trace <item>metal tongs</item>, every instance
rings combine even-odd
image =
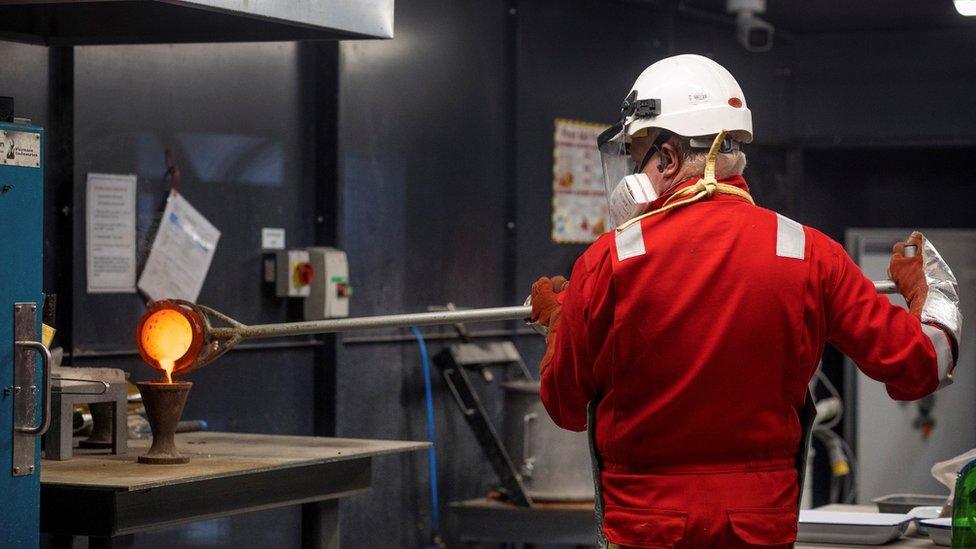
[[[419,313],[385,315],[270,324],[247,325],[209,307],[182,300],[166,300],[151,305],[147,316],[160,306],[167,306],[181,312],[195,329],[194,337],[202,339],[202,345],[197,346],[195,357],[185,357],[193,360],[179,370],[184,373],[208,365],[245,340],[343,332],[361,330],[401,328],[416,326],[447,325],[466,323],[518,320],[526,321],[531,315],[531,307],[529,299],[523,306],[516,306],[460,310],[443,310]],[[897,294],[897,287],[892,280],[873,281],[876,289],[881,294]],[[905,255],[910,257],[916,254],[916,246],[906,246]]]
[[[195,332],[194,337],[203,339],[193,363],[179,369],[182,374],[209,364],[245,340],[343,332],[361,330],[399,328],[415,326],[447,325],[463,323],[514,320],[524,320],[531,316],[531,306],[520,306],[461,310],[448,310],[419,313],[387,315],[254,325],[247,325],[209,307],[182,300],[169,300],[153,303],[145,317],[152,314],[155,309],[171,304],[179,307],[169,307],[177,310],[187,318]]]

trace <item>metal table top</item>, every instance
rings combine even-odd
[[[425,442],[394,441],[212,432],[195,432],[176,435],[178,451],[190,457],[189,464],[176,466],[145,465],[136,462],[137,456],[146,452],[151,441],[147,439],[129,439],[129,454],[120,456],[107,455],[102,451],[76,450],[76,457],[67,461],[43,461],[41,472],[41,484],[47,486],[66,486],[133,491],[168,485],[316,464],[322,464],[424,449],[430,445]]]
[[[128,455],[97,455],[89,450],[81,450],[69,461],[43,461],[41,469],[41,532],[107,538],[216,517],[276,507],[332,500],[368,490],[371,483],[372,457],[426,449],[430,444],[423,442],[393,441],[207,432],[176,434],[177,448],[191,458],[186,465],[149,465],[136,463],[136,458],[148,448],[149,440],[130,440]],[[332,517],[328,526],[334,529],[336,518]]]

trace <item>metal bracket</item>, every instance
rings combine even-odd
[[[13,315],[14,319],[13,325],[14,385],[10,388],[13,396],[12,455],[12,476],[28,476],[34,474],[36,467],[35,461],[37,438],[37,433],[25,428],[36,424],[36,413],[39,389],[36,380],[36,357],[34,348],[18,344],[20,342],[35,342],[37,338],[37,303],[29,302],[14,303]]]
[[[522,507],[531,507],[533,502],[528,494],[521,475],[515,466],[499,435],[491,423],[486,410],[464,369],[476,364],[465,359],[465,349],[470,350],[462,345],[455,345],[443,350],[434,357],[434,361],[477,440],[484,451],[494,471],[498,475],[503,489],[513,504]],[[496,357],[498,353],[487,353]]]

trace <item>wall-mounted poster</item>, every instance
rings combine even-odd
[[[607,204],[603,180],[603,173],[597,143],[597,136],[609,126],[600,124],[561,119],[555,119],[554,146],[552,240],[557,243],[590,243],[607,230]]]

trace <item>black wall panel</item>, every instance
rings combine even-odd
[[[805,200],[800,209],[805,222],[815,224],[832,237],[843,242],[845,229],[852,227],[907,227],[968,228],[974,227],[973,206],[976,202],[976,189],[963,174],[970,171],[975,147],[897,149],[818,149],[806,151],[805,160]]]
[[[45,126],[47,122],[48,72],[48,51],[46,47],[0,41],[0,96],[15,97],[17,116],[30,118],[34,124]]]
[[[348,42],[341,44],[340,131],[340,184],[343,208],[340,242],[349,255],[351,279],[356,291],[351,310],[353,315],[414,311],[450,301],[469,307],[497,306],[504,301],[506,127],[504,31],[508,14],[502,1],[447,2],[418,0],[396,3],[396,39],[386,42]],[[338,436],[425,440],[426,436],[421,369],[417,344],[339,345],[336,400]],[[430,504],[426,452],[375,460],[373,491],[342,502],[342,546],[359,547],[421,547],[430,543]],[[459,412],[434,371],[441,503],[484,495],[495,479]],[[497,395],[491,399],[497,419]],[[432,354],[442,346],[431,343]]]
[[[972,74],[976,71],[976,44],[971,27],[916,30],[827,33],[801,36],[797,41],[796,54],[797,61],[792,112],[795,137],[801,141],[826,146],[859,146],[868,145],[896,147],[952,144],[971,145],[976,141],[976,98],[971,89]]]
[[[144,297],[136,294],[87,294],[85,274],[85,181],[88,172],[133,173],[138,176],[137,216],[140,267],[146,258],[169,186],[164,180],[164,150],[172,149],[181,166],[180,192],[223,233],[198,302],[211,306],[247,323],[298,320],[286,301],[262,295],[260,229],[265,226],[286,228],[288,245],[296,247],[313,244],[314,185],[306,179],[300,83],[295,44],[260,44],[82,47],[75,50],[74,302],[72,327],[77,366],[118,366],[131,372],[134,380],[150,379],[156,375],[135,356],[105,357],[96,353],[134,349],[134,324],[144,310]],[[194,384],[184,417],[206,419],[214,430],[292,434],[311,434],[313,348],[299,349],[232,352],[211,366],[187,376]],[[264,512],[136,537],[139,547],[170,547],[197,543],[245,547],[298,545],[300,514],[295,508]]]
[[[262,300],[260,230],[262,226],[284,227],[288,246],[307,246],[311,241],[312,211],[302,179],[301,130],[297,65],[294,44],[237,45],[84,47],[76,49],[75,244],[75,295],[74,344],[78,349],[133,348],[132,321],[143,311],[143,299],[133,294],[88,295],[85,290],[84,204],[86,175],[90,172],[135,173],[140,178],[137,205],[140,265],[145,259],[170,185],[162,180],[166,169],[163,151],[171,149],[180,163],[182,178],[179,191],[223,233],[199,300],[245,322],[284,320],[288,317],[285,300]],[[99,322],[85,322],[91,315],[104,312]]]

